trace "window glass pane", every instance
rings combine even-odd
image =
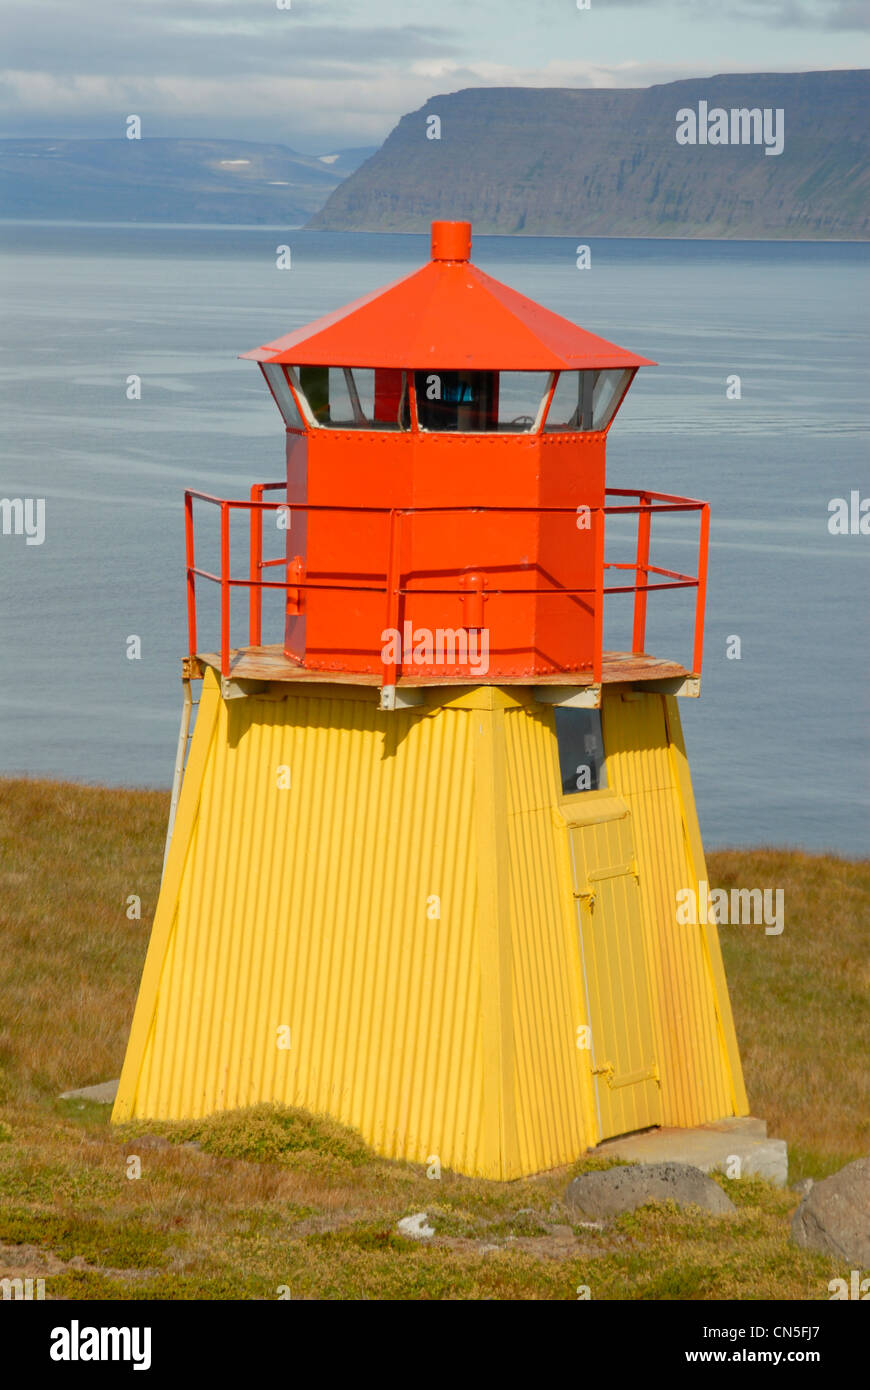
[[[549,386],[549,374],[545,372],[508,372],[457,370],[429,370],[415,372],[418,415],[421,429],[436,431],[525,433],[534,428],[541,404]]]
[[[408,429],[410,425],[407,387],[404,374],[401,370],[326,366],[303,366],[295,369],[303,392],[318,426],[340,429]]]
[[[370,423],[372,415],[366,416],[358,386],[351,369],[330,366],[328,372],[329,411],[322,423],[331,427],[347,429]]]
[[[591,429],[595,378],[597,373],[591,371],[561,372],[548,413],[546,432]]]
[[[630,369],[607,369],[598,372],[593,393],[593,429],[598,430],[604,429],[609,423],[615,409],[618,404],[631,376]]]
[[[319,424],[329,424],[329,368],[320,366],[303,366],[296,369],[301,388],[315,421]]]
[[[560,373],[545,427],[546,432],[585,430],[602,430],[608,425],[630,379],[632,371],[623,369],[605,369]]]
[[[501,432],[527,432],[534,429],[541,404],[549,388],[550,374],[546,372],[500,372],[498,379],[498,427]]]
[[[460,370],[440,370],[436,371],[416,371],[415,377],[418,417],[422,429],[437,431],[476,432],[496,429],[498,421],[497,373]]]
[[[600,710],[565,707],[556,707],[554,711],[562,790],[567,795],[587,790],[605,789],[607,785]]]
[[[260,364],[273,393],[286,425],[291,428],[298,429],[304,429],[304,424],[289,386],[285,370],[282,365],[273,363],[269,364]]]

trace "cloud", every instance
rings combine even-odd
[[[594,16],[617,37],[577,50],[586,23],[569,0],[438,0],[402,0],[292,0],[292,10],[278,10],[276,0],[94,0],[79,6],[63,0],[0,0],[0,134],[111,137],[123,131],[126,114],[141,115],[145,136],[194,136],[276,141],[317,152],[329,146],[380,143],[404,112],[419,108],[435,93],[476,86],[530,86],[635,87],[727,71],[777,70],[777,28],[855,26],[867,8],[857,0],[733,0],[727,7],[728,25],[722,30],[723,0],[657,0],[656,27],[675,40],[659,58],[636,58],[627,8],[645,4],[644,23],[650,18],[650,0],[592,0]],[[737,54],[753,49],[751,62],[729,59],[721,41],[739,15],[766,22],[771,37],[766,53],[734,40]],[[708,43],[703,25],[683,23],[690,18],[715,26],[717,41]],[[716,53],[714,60],[698,59],[698,51]],[[783,69],[795,69],[793,51]],[[852,58],[844,38],[844,63]]]
[[[90,0],[85,27],[79,11],[66,0],[28,0],[26,27],[19,22],[20,6],[14,10],[3,0],[0,4],[0,51],[6,70],[151,76],[233,78],[248,73],[283,75],[362,69],[373,63],[394,63],[426,56],[456,55],[461,47],[450,31],[436,25],[342,22],[343,8],[316,11],[317,22],[304,22],[297,14],[237,0],[209,0],[208,9],[198,0],[182,0],[171,7],[162,0],[123,6],[112,0]]]
[[[797,28],[834,31],[867,30],[870,26],[870,14],[866,0],[742,0],[735,10],[735,15],[764,22],[772,28]]]
[[[90,0],[85,8],[65,0],[0,0],[0,134],[114,135],[128,113],[140,114],[150,135],[222,135],[293,143],[294,137],[357,144],[380,142],[404,109],[401,103],[421,101],[421,81],[408,77],[415,63],[454,62],[462,50],[461,37],[439,23],[411,23],[401,10],[395,23],[388,7],[331,0],[295,0],[289,12],[266,0],[145,0],[125,5],[115,0]]]
[[[866,0],[739,0],[728,7],[727,16],[730,21],[748,20],[763,24],[773,30],[796,28],[826,31],[867,31],[870,27],[870,8]],[[703,22],[711,17],[721,18],[723,10],[723,0],[659,0],[659,8],[679,12],[681,17]],[[606,8],[649,8],[649,0],[592,0],[593,7]]]
[[[0,74],[0,114],[15,112],[16,125],[6,114],[1,134],[123,137],[125,116],[134,113],[142,117],[144,137],[170,136],[268,141],[319,154],[331,148],[380,143],[404,113],[422,108],[433,96],[471,87],[566,87],[605,88],[640,87],[692,77],[757,70],[757,63],[718,59],[713,63],[664,63],[629,61],[613,64],[567,59],[553,61],[540,68],[518,68],[487,61],[475,62],[418,60],[396,70],[283,77],[240,76],[232,80],[181,76],[148,78],[14,73]]]

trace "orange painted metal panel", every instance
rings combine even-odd
[[[384,593],[391,518],[387,512],[340,510],[342,506],[421,508],[402,518],[399,569],[403,594],[398,625],[434,632],[471,626],[462,588],[470,576],[479,580],[485,594],[482,611],[488,646],[488,679],[591,668],[593,658],[595,559],[592,531],[578,528],[578,508],[598,508],[604,504],[605,443],[603,434],[565,436],[414,434],[320,430],[309,435],[307,455],[308,502],[339,510],[309,513],[305,554],[307,580],[341,583],[346,589],[312,588],[305,595],[305,663],[310,669],[379,672],[387,611]],[[444,662],[414,664],[416,676],[444,676]],[[450,674],[465,676],[476,673],[474,662],[456,662]],[[297,552],[295,539],[288,537],[288,558]],[[561,512],[533,512],[538,507],[563,508]]]

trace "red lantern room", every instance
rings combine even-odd
[[[366,508],[290,518],[288,559],[296,575],[342,587],[308,589],[287,615],[286,653],[313,670],[379,672],[385,627],[383,595],[371,588],[395,547],[404,600],[397,630],[410,633],[416,675],[474,674],[454,637],[456,662],[447,662],[435,633],[485,630],[488,636],[487,678],[522,677],[591,668],[594,634],[595,553],[591,511],[605,504],[605,437],[635,372],[646,360],[592,335],[493,279],[470,263],[470,223],[435,222],[430,263],[412,275],[255,352],[287,426],[288,499],[325,507]]]
[[[261,593],[268,588],[285,591],[284,678],[318,672],[382,685],[387,708],[398,683],[602,680],[603,594],[616,591],[636,594],[632,653],[642,655],[647,592],[653,588],[697,587],[699,600],[693,668],[670,666],[670,674],[699,674],[704,564],[693,578],[649,565],[650,511],[701,509],[701,504],[649,492],[620,494],[620,505],[606,507],[605,453],[607,436],[637,369],[649,361],[594,335],[493,279],[470,262],[471,228],[468,222],[435,222],[430,262],[411,275],[243,356],[258,361],[286,426],[286,500],[263,502],[263,484],[253,489],[251,571],[251,590],[250,648],[261,648]],[[635,512],[639,519],[635,566],[604,563],[605,511]],[[286,553],[277,559],[262,559],[264,515],[277,509],[286,532]],[[606,569],[634,569],[633,583],[604,587]],[[229,603],[224,603],[221,670],[228,675]],[[192,604],[194,566],[190,534],[188,570]],[[702,558],[706,547],[706,513],[702,511]]]

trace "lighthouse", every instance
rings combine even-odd
[[[258,364],[284,425],[285,459],[280,482],[253,482],[249,498],[228,499],[189,490],[185,500],[189,649],[181,664],[185,699],[164,874],[112,1120],[183,1119],[270,1102],[326,1114],[356,1128],[379,1154],[505,1180],[569,1163],[607,1138],[661,1126],[687,1127],[749,1113],[715,920],[683,921],[684,891],[708,881],[679,714],[679,700],[700,694],[709,514],[705,503],[645,487],[635,491],[606,486],[606,444],[637,371],[653,364],[540,306],[474,266],[468,222],[434,222],[429,262],[409,276],[244,355]],[[695,607],[682,651],[646,651],[647,608],[687,592]],[[698,548],[688,572],[651,563],[658,517]],[[605,648],[605,620],[617,600],[628,615],[622,641]],[[206,631],[202,596],[211,589],[219,615]],[[631,531],[632,555],[610,553]]]

